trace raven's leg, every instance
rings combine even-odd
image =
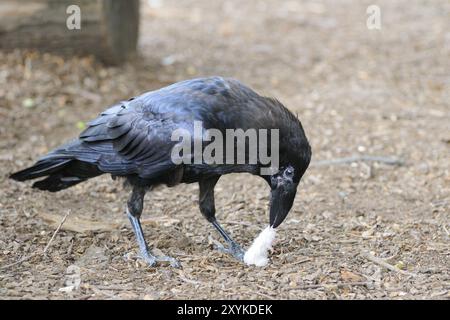
[[[140,221],[140,217],[143,209],[143,202],[146,191],[144,188],[134,187],[131,195],[127,203],[127,215],[130,221],[138,243],[142,259],[147,262],[150,266],[154,266],[159,261],[165,261],[170,262],[170,265],[174,267],[180,267],[179,262],[175,259],[171,257],[167,256],[157,257],[151,254],[146,243]]]
[[[229,246],[227,248],[221,245],[216,247],[221,251],[230,254],[242,262],[245,252],[228,234],[220,225],[217,221],[215,217],[214,187],[218,181],[219,177],[211,177],[213,178],[204,179],[199,182],[199,187],[200,191],[199,202],[200,210],[204,217],[215,227],[225,240]]]

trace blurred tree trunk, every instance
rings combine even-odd
[[[76,54],[93,54],[105,63],[112,64],[120,64],[136,52],[139,23],[139,0],[0,0],[0,49],[9,50],[16,48],[34,48],[44,51],[71,55]],[[67,25],[69,18],[69,25],[73,25],[73,11],[67,10],[70,5],[77,5],[80,9],[80,29],[70,30]]]

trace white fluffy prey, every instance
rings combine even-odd
[[[244,262],[249,265],[262,266],[266,266],[268,263],[268,252],[272,247],[273,242],[275,238],[276,233],[275,229],[269,226],[262,231],[254,241],[250,247],[246,252],[244,256]]]

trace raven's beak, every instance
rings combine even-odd
[[[295,183],[290,179],[283,178],[279,177],[277,184],[271,191],[270,202],[270,225],[274,228],[278,227],[284,220],[289,212],[293,204],[296,193],[298,183]]]

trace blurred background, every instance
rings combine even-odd
[[[347,298],[450,298],[450,174],[450,2],[443,0],[421,1],[291,0],[208,1],[204,0],[94,1],[8,0],[0,2],[0,266],[0,297],[109,299],[240,298]],[[125,253],[137,251],[122,206],[127,196],[120,183],[103,176],[57,194],[42,193],[7,179],[10,173],[34,162],[37,157],[78,134],[95,115],[117,101],[185,79],[213,75],[234,77],[265,95],[276,97],[300,117],[313,149],[313,161],[300,186],[293,209],[281,227],[270,265],[263,269],[246,267],[211,249],[209,237],[217,237],[197,210],[197,185],[157,190],[147,197],[144,212],[144,228],[150,245],[183,261],[182,271],[166,267],[150,269]],[[245,248],[268,221],[268,187],[256,178],[231,175],[221,179],[216,189],[217,216]],[[54,240],[46,256],[37,255],[11,267],[7,266],[46,246],[56,226],[69,208],[72,213]],[[401,166],[375,162],[347,162],[337,166],[332,160],[352,156],[380,156],[398,159]],[[70,267],[74,265],[81,269],[81,285],[70,288]],[[364,257],[365,251],[404,272],[390,271]],[[366,9],[373,4],[379,8],[379,28],[369,28],[374,21]],[[80,29],[76,29],[76,9],[66,11],[72,3],[80,7]]]

